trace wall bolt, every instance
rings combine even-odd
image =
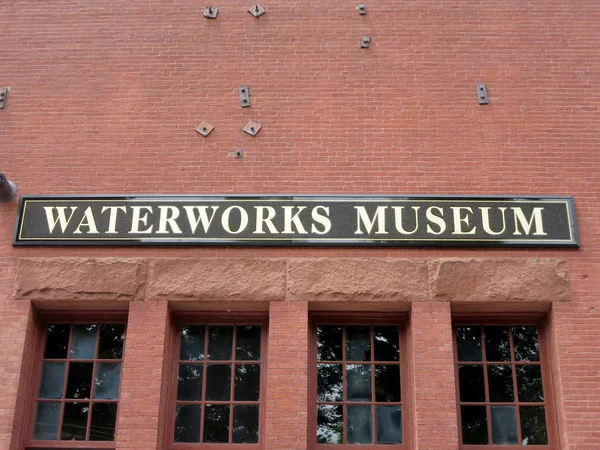
[[[265,8],[260,5],[256,4],[256,5],[252,7],[248,10],[253,16],[257,18],[262,15],[266,13],[266,12]]]
[[[249,89],[248,86],[244,85],[239,87],[239,89],[240,103],[241,107],[249,107],[250,105]]]
[[[488,100],[487,89],[486,85],[483,83],[477,83],[476,86],[478,94],[478,103],[481,105],[488,104]]]
[[[209,135],[214,128],[215,127],[205,121],[203,121],[196,129],[197,132],[203,136],[206,137]]]
[[[256,136],[262,127],[261,126],[261,125],[251,120],[245,125],[245,126],[243,130],[244,131],[252,136]]]
[[[5,104],[8,92],[8,88],[0,88],[0,109],[3,109]]]
[[[358,6],[359,14],[362,15],[366,15],[367,11],[366,10],[366,5],[364,4],[359,4]]]
[[[368,48],[371,42],[371,38],[367,36],[366,36],[362,38],[361,44],[361,48]]]
[[[217,17],[218,11],[218,7],[208,6],[204,8],[204,17],[212,19],[214,19]]]

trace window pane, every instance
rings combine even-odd
[[[346,359],[350,361],[369,361],[371,358],[370,327],[364,326],[348,326],[346,329]]]
[[[516,444],[518,443],[516,422],[516,411],[514,406],[492,406],[491,409],[492,431],[492,443],[498,445],[505,445]]]
[[[400,406],[376,406],[376,422],[377,444],[402,444],[402,412]]]
[[[229,440],[229,421],[230,407],[227,405],[213,405],[207,404],[205,408],[204,425],[204,435],[203,442],[208,443],[227,443]]]
[[[521,327],[512,327],[513,335],[513,340],[515,355],[515,359],[518,361],[539,361],[539,345],[537,333],[535,326],[525,326]]]
[[[210,360],[231,360],[232,356],[233,334],[233,326],[210,326],[209,331],[208,358]]]
[[[125,324],[102,324],[100,330],[100,338],[98,356],[99,359],[121,359],[123,352],[123,346],[125,335]]]
[[[92,413],[90,435],[90,441],[110,441],[114,440],[117,409],[117,403],[110,402],[108,403],[94,403],[92,409]]]
[[[234,400],[239,401],[259,401],[260,383],[260,366],[257,364],[249,364],[247,365],[236,365],[235,382]]]
[[[231,394],[231,365],[208,365],[207,370],[206,395],[206,400],[221,401],[229,401]]]
[[[174,440],[176,442],[200,442],[200,419],[201,409],[200,405],[176,405]]]
[[[47,328],[47,333],[44,358],[51,359],[65,359],[67,355],[70,331],[70,325],[49,324]]]
[[[61,434],[61,440],[85,440],[87,428],[87,418],[89,411],[89,403],[85,402],[86,403],[65,403],[64,410]]]
[[[459,366],[459,379],[460,401],[465,402],[484,402],[485,398],[484,383],[483,366],[477,365],[470,365],[466,366]]]
[[[177,396],[177,400],[186,400],[197,401],[202,400],[203,364],[180,364],[179,367],[178,379]]]
[[[541,366],[535,365],[525,365],[521,366],[517,366],[517,381],[519,401],[522,402],[543,402],[544,400],[541,369]]]
[[[340,405],[317,405],[317,443],[322,444],[343,444],[343,417],[342,413],[343,407]]]
[[[349,444],[371,444],[373,440],[372,435],[372,406],[353,406],[349,405],[347,408],[347,439]]]
[[[119,395],[119,391],[121,371],[121,363],[97,363],[95,381],[94,399],[118,399]]]
[[[457,327],[456,331],[458,361],[482,361],[481,336],[481,327],[477,326],[473,326],[471,327]]]
[[[72,359],[94,359],[96,351],[97,325],[91,324],[85,325],[75,325],[73,331],[73,338],[70,353]]]
[[[184,326],[181,332],[180,355],[181,360],[204,360],[205,334],[205,326]]]
[[[342,381],[343,376],[342,371],[342,365],[338,364],[317,364],[317,400],[321,402],[335,402],[342,401],[343,396]]]
[[[261,326],[237,326],[236,349],[236,360],[260,360],[261,338]]]
[[[488,371],[488,378],[490,402],[514,402],[514,390],[513,381],[512,366],[508,365],[490,365],[487,367]]]
[[[347,401],[356,401],[360,402],[363,401],[368,402],[372,401],[371,378],[371,366],[367,365],[347,364],[346,369],[347,397]]]
[[[400,365],[375,365],[375,384],[376,402],[400,402]]]
[[[58,399],[62,398],[65,370],[65,363],[51,362],[46,362],[42,364],[42,370],[39,394],[39,398],[50,399]]]
[[[338,326],[319,326],[317,329],[317,360],[322,361],[338,361],[342,360],[342,328]]]
[[[477,445],[478,444],[488,444],[486,406],[461,406],[461,412],[462,434],[463,444]]]
[[[485,342],[486,358],[487,361],[510,361],[511,359],[510,351],[509,332],[508,327],[498,326],[486,326],[484,329]]]
[[[66,398],[79,399],[86,399],[90,398],[93,367],[93,362],[85,363],[76,363],[72,362],[69,366],[68,383],[67,385]]]
[[[39,402],[37,407],[33,437],[34,440],[56,440],[58,436],[58,428],[60,416],[61,403],[43,403]]]
[[[398,328],[393,326],[380,326],[374,328],[374,333],[375,361],[399,361],[399,335]]]
[[[233,443],[258,443],[259,418],[259,405],[236,405],[234,409],[233,429],[232,436]]]
[[[542,406],[535,406],[531,407],[520,407],[520,417],[522,436],[523,440],[521,445],[543,445],[548,444],[547,429],[545,417],[545,408]]]

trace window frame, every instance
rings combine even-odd
[[[118,425],[120,405],[122,394],[122,378],[128,327],[128,311],[43,311],[38,313],[37,318],[33,368],[32,375],[29,381],[26,410],[27,414],[25,430],[24,445],[25,449],[66,449],[70,448],[101,449],[115,449],[117,444]],[[35,425],[36,409],[42,373],[43,359],[46,340],[46,328],[49,323],[58,324],[73,325],[93,323],[104,324],[112,323],[125,325],[125,338],[123,344],[123,354],[121,360],[121,378],[119,386],[119,394],[116,400],[117,406],[117,413],[115,417],[115,439],[111,441],[97,441],[83,440],[79,441],[65,440],[33,440],[33,433]],[[60,437],[61,427],[63,418],[61,413],[58,431]],[[68,374],[65,370],[64,388],[65,390],[68,379]],[[72,343],[70,334],[68,353]],[[98,359],[94,357],[94,369],[97,363]],[[63,397],[59,400],[63,403],[67,400]],[[93,403],[94,399],[90,397],[89,404]]]
[[[538,450],[551,450],[557,448],[558,444],[557,418],[554,400],[554,389],[552,379],[550,353],[548,346],[548,322],[546,313],[528,313],[524,314],[502,313],[492,314],[452,314],[452,338],[453,358],[456,392],[456,402],[458,433],[459,448],[466,450],[488,450],[492,448],[498,448],[504,450],[515,450],[524,448],[522,444],[508,445],[492,444],[491,439],[488,444],[463,444],[460,390],[458,368],[459,367],[456,332],[456,326],[505,326],[509,327],[518,326],[536,326],[538,338],[541,374],[546,417],[546,425],[548,440],[548,445],[532,445],[526,447]],[[521,429],[519,407],[524,402],[518,402],[517,381],[513,372],[513,389],[515,389],[515,399],[513,403],[516,409],[517,431],[517,437],[521,436]],[[490,402],[488,396],[489,386],[487,378],[487,370],[484,369],[484,387],[486,394],[486,401],[480,404],[487,407],[493,403],[503,404],[507,402]],[[491,418],[487,416],[487,423],[488,437],[491,436]],[[491,363],[482,359],[481,364],[486,367]],[[511,358],[510,365],[515,365],[515,361]],[[482,340],[482,352],[485,344]]]
[[[232,449],[259,450],[263,448],[265,444],[267,397],[268,332],[268,312],[254,312],[234,311],[232,312],[173,312],[172,317],[169,371],[167,378],[168,386],[165,443],[165,448],[169,450],[219,450]],[[258,443],[205,443],[201,441],[197,443],[181,442],[174,442],[175,421],[177,398],[177,386],[179,366],[180,340],[180,329],[186,325],[258,325],[262,326],[261,335],[261,357],[259,361],[260,367],[259,414]],[[230,411],[230,424],[233,419],[233,411]],[[234,405],[236,400],[231,399],[229,404]],[[235,364],[236,359],[232,359],[232,364]],[[205,365],[209,360],[204,360]],[[230,429],[230,435],[234,431]],[[200,436],[202,440],[202,429]],[[205,394],[203,389],[203,399]]]
[[[411,450],[413,441],[412,432],[412,395],[411,376],[412,372],[409,340],[408,313],[384,312],[375,314],[367,312],[361,312],[341,313],[337,311],[330,312],[314,312],[309,314],[309,346],[308,359],[309,363],[308,432],[307,448],[313,450],[380,450],[384,449],[395,450]],[[316,442],[317,420],[317,357],[317,328],[321,325],[328,325],[351,326],[355,325],[372,326],[379,326],[384,325],[397,326],[399,330],[400,346],[399,364],[400,368],[400,385],[402,412],[402,444],[347,444],[320,444]],[[371,348],[372,356],[371,365],[377,364],[374,358],[374,349]],[[371,405],[384,402],[377,402],[374,397]],[[346,404],[351,402],[344,401],[340,403]]]

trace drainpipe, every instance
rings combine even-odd
[[[15,196],[16,192],[16,188],[15,184],[8,180],[4,174],[0,172],[0,202],[7,202],[11,200]]]

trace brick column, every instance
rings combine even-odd
[[[267,383],[266,450],[307,450],[307,407],[308,385],[308,304],[302,300],[292,302],[270,302],[270,311],[268,353],[268,379]]]
[[[457,414],[453,360],[452,334],[450,304],[446,302],[412,302],[410,330],[411,334],[411,354],[414,389],[413,400],[415,414],[413,430],[417,450],[452,450],[458,448]]]
[[[170,353],[168,347],[170,342],[168,305],[166,301],[135,301],[130,303],[128,325],[125,345],[117,428],[116,449],[137,449],[141,450],[160,449],[164,447],[164,417],[169,407],[165,403],[169,360],[165,357]]]

